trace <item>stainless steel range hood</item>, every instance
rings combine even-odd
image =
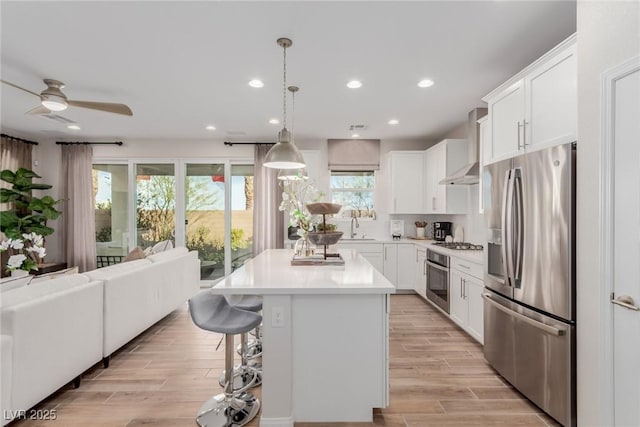
[[[468,151],[469,161],[466,165],[440,181],[439,184],[448,185],[470,185],[479,183],[479,176],[480,172],[479,167],[479,127],[477,120],[485,116],[488,110],[485,108],[476,108],[469,113],[467,126],[468,130]]]

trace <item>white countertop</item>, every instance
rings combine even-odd
[[[382,294],[395,292],[395,287],[367,261],[354,250],[338,250],[345,260],[345,265],[341,266],[326,265],[314,266],[291,266],[290,262],[293,256],[293,250],[285,249],[266,250],[256,257],[248,261],[240,268],[210,289],[213,293],[222,294],[288,295],[297,294]]]

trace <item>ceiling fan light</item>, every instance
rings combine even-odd
[[[57,96],[53,95],[48,95],[42,98],[41,103],[44,107],[51,111],[61,111],[65,110],[68,106],[67,101],[62,97]]]

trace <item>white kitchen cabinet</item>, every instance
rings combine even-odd
[[[398,271],[397,264],[397,244],[384,244],[383,247],[384,254],[383,261],[383,273],[386,278],[393,284],[397,287],[397,275]]]
[[[416,276],[414,284],[414,291],[419,295],[426,299],[426,277],[427,279],[426,270],[426,248],[416,246],[416,267],[415,274]]]
[[[468,313],[467,332],[483,345],[484,328],[483,315],[484,312],[483,307],[484,302],[482,297],[484,286],[483,280],[470,276],[465,278],[466,292],[466,296],[468,303]]]
[[[574,43],[550,58],[530,73],[525,79],[526,96],[525,115],[526,119],[523,143],[526,149],[536,149],[577,141],[577,66],[576,47]]]
[[[467,332],[471,336],[482,344],[483,342],[483,303],[482,294],[484,285],[482,278],[482,265],[451,257],[451,264],[449,290],[450,306],[450,318]]]
[[[396,284],[397,289],[408,290],[413,290],[415,285],[414,284],[416,277],[415,273],[416,269],[415,246],[412,244],[404,244],[400,243],[395,245],[397,248],[396,260],[397,258],[396,275]]]
[[[389,153],[391,189],[391,193],[392,197],[391,202],[390,213],[403,214],[417,214],[424,213],[423,195],[424,191],[423,187],[424,183],[424,170],[423,151],[393,151]]]
[[[500,159],[513,157],[518,154],[522,147],[520,136],[524,118],[524,81],[521,79],[505,88],[490,101],[488,107],[492,130],[492,148],[491,159]]]
[[[372,264],[373,267],[380,272],[384,274],[384,263],[383,244],[370,242],[365,243],[357,242],[359,243],[351,242],[341,242],[333,246],[336,249],[354,249]]]
[[[461,272],[452,269],[450,273],[449,284],[450,312],[449,314],[451,319],[456,323],[463,328],[465,328],[468,322],[468,303],[465,299],[463,293],[463,275]]]
[[[468,163],[468,143],[466,139],[446,139],[426,150],[424,154],[424,161],[425,169],[424,173],[425,179],[424,195],[425,209],[424,213],[446,213],[453,214],[467,212],[468,186],[453,186],[440,184],[440,181]]]
[[[536,150],[577,140],[577,73],[576,38],[574,34],[482,99],[488,103],[489,117],[489,153],[485,158],[485,164],[513,157],[524,152]]]
[[[478,205],[480,214],[484,214],[484,167],[486,160],[490,158],[491,154],[490,128],[489,124],[488,115],[487,115],[478,120],[479,128],[479,151],[478,149],[479,157],[479,183],[478,198],[479,196]]]

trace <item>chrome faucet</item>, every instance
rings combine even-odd
[[[354,220],[355,222],[356,228],[359,228],[359,224],[357,218],[352,216],[351,221],[350,234],[350,238],[352,239],[358,234],[354,232]]]

